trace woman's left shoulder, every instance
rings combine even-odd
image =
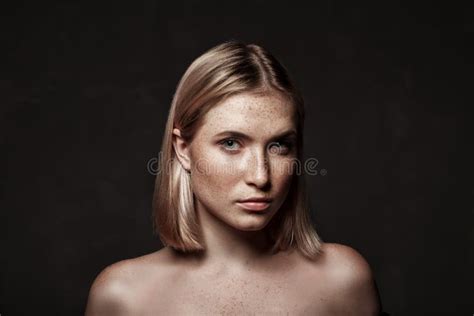
[[[345,245],[333,243],[323,243],[322,248],[321,257],[318,264],[329,287],[327,293],[333,293],[331,301],[339,308],[346,310],[359,311],[363,314],[370,315],[375,315],[380,308],[380,304],[378,292],[375,283],[372,270],[368,262],[357,250]]]
[[[342,244],[332,243],[323,243],[322,248],[322,252],[321,254],[325,263],[326,268],[335,272],[337,276],[347,278],[354,279],[354,281],[368,279],[372,278],[372,271],[370,266],[366,259],[356,250],[353,248]]]

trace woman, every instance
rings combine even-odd
[[[183,75],[173,99],[164,136],[154,198],[154,226],[165,247],[157,252],[113,264],[100,273],[90,291],[86,315],[196,315],[235,314],[345,315],[377,315],[380,310],[379,298],[369,265],[362,256],[350,247],[322,242],[311,224],[305,198],[301,166],[304,112],[302,98],[290,80],[284,67],[270,54],[259,46],[232,41],[214,47],[195,60]]]

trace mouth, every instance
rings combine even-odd
[[[237,205],[247,210],[254,211],[263,211],[269,207],[271,203],[269,201],[267,202],[261,201],[263,202],[251,201],[243,201],[241,202],[237,202]]]

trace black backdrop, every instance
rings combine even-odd
[[[278,56],[302,90],[307,104],[306,157],[317,158],[319,174],[307,177],[311,194],[312,215],[323,240],[350,245],[364,255],[374,270],[385,310],[393,315],[469,315],[473,314],[473,206],[471,120],[472,51],[473,15],[466,7],[412,4],[325,0],[312,5],[295,2],[282,4],[259,1],[222,2],[194,1],[166,3],[155,1],[110,2],[42,1],[2,5],[1,34],[1,216],[1,315],[43,314],[82,315],[90,285],[101,269],[114,262],[154,251],[161,245],[152,235],[150,216],[154,176],[147,170],[147,163],[158,154],[168,108],[177,82],[192,60],[209,48],[227,39],[237,39],[262,45]]]

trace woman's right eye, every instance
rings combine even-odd
[[[230,151],[236,151],[238,148],[238,142],[234,139],[226,139],[220,142],[221,146],[223,146],[225,150]]]

